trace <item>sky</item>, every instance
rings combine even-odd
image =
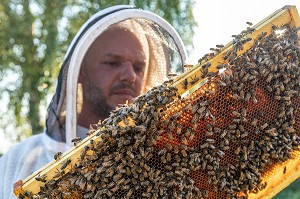
[[[254,25],[262,20],[277,10],[287,5],[296,5],[299,14],[300,12],[300,0],[249,0],[247,1],[243,0],[202,0],[196,1],[196,5],[194,9],[194,16],[198,24],[198,28],[195,28],[194,45],[194,49],[189,58],[189,64],[196,64],[199,58],[210,51],[209,49],[213,47],[217,44],[228,44],[232,39],[231,35],[238,34],[248,26],[245,22],[250,21]]]
[[[194,45],[194,49],[192,53],[189,57],[189,64],[196,64],[199,58],[210,51],[209,49],[217,44],[228,44],[232,39],[231,35],[238,34],[247,27],[246,21],[249,21],[255,24],[259,22],[277,10],[286,5],[295,5],[300,13],[300,0],[247,0],[249,1],[241,0],[197,0],[194,9],[194,16],[199,26],[195,28]],[[0,152],[6,152],[11,146],[11,144],[0,131],[0,138],[1,142],[0,147]]]

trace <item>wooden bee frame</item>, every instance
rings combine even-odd
[[[43,182],[35,180],[37,176],[46,176],[46,180],[53,178],[62,167],[66,167],[63,172],[68,172],[75,164],[80,157],[82,152],[86,146],[92,142],[101,142],[101,138],[98,136],[94,136],[98,133],[96,132],[86,138],[70,150],[64,153],[61,157],[56,160],[54,160],[46,165],[38,171],[34,173],[22,181],[15,183],[14,192],[16,196],[22,194],[26,191],[32,192],[33,194],[38,193]],[[224,63],[224,57],[229,51],[233,49],[233,42],[230,42],[221,49],[218,53],[202,63],[198,63],[189,70],[175,79],[173,86],[177,87],[180,94],[183,94],[187,92],[192,92],[200,86],[206,81],[206,77],[203,74],[202,67],[206,64],[210,63],[210,66],[206,72],[217,72],[219,63]],[[256,194],[251,193],[248,198],[271,198],[300,176],[300,159],[294,159],[283,162],[282,164],[274,165],[270,172],[276,173],[280,173],[283,175],[277,175],[276,178],[268,179],[264,179],[268,184],[267,188],[264,189]],[[253,40],[259,36],[262,32],[266,32],[266,36],[272,33],[272,26],[281,26],[284,24],[288,24],[293,27],[300,27],[300,21],[299,16],[295,6],[284,6],[284,7],[276,11],[260,22],[252,27],[256,30],[246,36],[254,39],[243,45],[243,49],[236,52],[238,56],[253,46]],[[299,151],[293,151],[293,155],[299,157]],[[66,164],[67,160],[71,160],[70,164]],[[129,120],[129,125],[133,124],[133,122]],[[193,81],[193,84],[189,83]],[[87,151],[89,154],[91,151]],[[282,170],[284,167],[284,173]]]

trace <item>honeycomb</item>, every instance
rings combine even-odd
[[[276,175],[272,169],[275,165],[279,165],[290,159],[299,159],[300,129],[300,96],[299,39],[297,33],[298,29],[286,25],[282,27],[274,27],[273,33],[268,36],[263,33],[254,41],[254,45],[244,53],[236,57],[236,52],[243,47],[238,41],[228,56],[224,57],[224,68],[218,73],[206,74],[207,80],[200,87],[190,94],[184,96],[179,94],[176,87],[172,86],[172,80],[168,81],[136,99],[133,104],[125,104],[111,113],[110,117],[96,125],[93,131],[103,141],[97,142],[93,139],[85,147],[76,163],[65,174],[64,169],[71,163],[70,159],[65,160],[52,179],[45,181],[42,176],[35,180],[43,181],[38,194],[32,194],[28,192],[20,194],[18,198],[181,198],[208,198],[212,199],[227,198],[248,198],[249,193],[257,193],[269,186],[266,181]],[[192,82],[184,81],[181,86],[185,87]],[[286,166],[281,172],[286,173]],[[228,65],[225,60],[229,59]]]

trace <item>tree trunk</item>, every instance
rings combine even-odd
[[[40,108],[40,103],[41,101],[39,96],[38,91],[34,91],[30,93],[29,108],[30,108],[29,110],[28,119],[31,126],[32,131],[32,135],[38,134],[42,132],[43,131],[43,127],[41,124],[40,111],[39,106]]]

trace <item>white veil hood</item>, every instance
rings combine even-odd
[[[49,106],[46,124],[46,134],[56,141],[67,143],[70,147],[74,144],[70,141],[76,137],[77,117],[77,100],[78,80],[81,64],[89,48],[98,36],[100,35],[112,25],[128,20],[135,24],[136,30],[140,33],[146,33],[147,42],[149,53],[149,66],[146,70],[145,82],[141,92],[145,92],[152,87],[162,83],[166,79],[168,74],[172,69],[178,72],[182,72],[187,57],[185,49],[182,41],[175,29],[165,20],[159,16],[151,12],[135,8],[131,6],[123,5],[118,5],[102,10],[90,17],[88,21],[84,23],[72,41],[68,49],[59,75],[55,93]]]

